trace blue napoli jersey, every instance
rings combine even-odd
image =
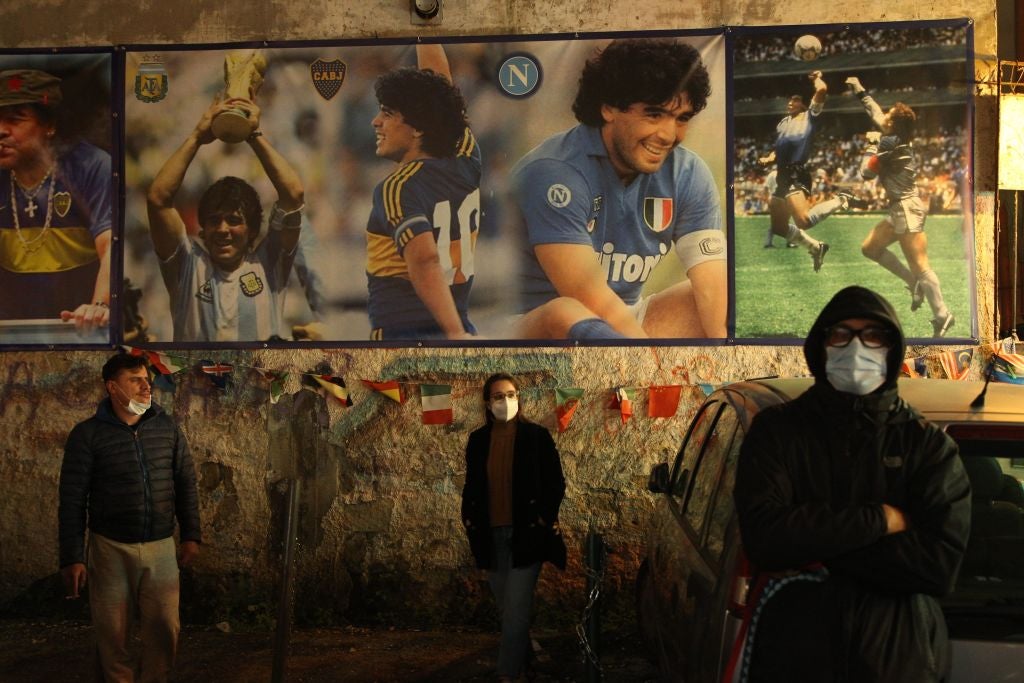
[[[776,128],[777,134],[775,145],[776,161],[778,165],[805,164],[810,156],[814,135],[819,127],[820,112],[816,115],[811,108],[803,113],[796,116],[787,116],[780,121]]]
[[[27,197],[12,180],[10,170],[0,170],[0,285],[7,294],[0,303],[0,319],[57,318],[64,309],[73,310],[92,296],[99,265],[95,240],[101,233],[111,230],[111,159],[109,153],[82,141],[61,154],[51,176],[39,185],[33,197]]]
[[[580,125],[551,137],[521,159],[513,171],[513,184],[516,201],[526,230],[528,246],[523,259],[521,311],[526,312],[558,296],[536,258],[532,247],[543,244],[576,244],[592,246],[606,274],[608,284],[627,305],[635,303],[652,271],[680,237],[695,231],[722,228],[719,194],[712,175],[704,161],[685,147],[675,147],[659,170],[652,174],[640,174],[625,187],[613,168],[598,128]]]
[[[375,187],[373,205],[366,229],[367,247],[368,310],[371,328],[385,328],[393,337],[396,330],[408,330],[414,337],[441,331],[431,313],[415,293],[404,258],[404,247],[419,234],[431,232],[436,242],[443,272],[458,311],[468,328],[469,297],[474,275],[474,252],[480,225],[481,154],[472,132],[467,127],[454,157],[415,160],[404,164]]]

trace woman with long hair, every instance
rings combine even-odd
[[[462,518],[477,567],[488,571],[488,578],[501,616],[501,635],[497,671],[500,682],[512,682],[524,676],[530,648],[529,627],[534,588],[543,562],[548,561],[561,569],[565,567],[566,551],[558,524],[558,513],[565,487],[558,451],[550,434],[546,429],[523,418],[520,409],[518,384],[511,375],[500,373],[487,378],[483,388],[486,424],[470,434],[466,450],[466,479],[462,497]]]

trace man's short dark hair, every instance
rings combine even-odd
[[[245,219],[249,235],[251,240],[258,236],[262,223],[263,212],[258,193],[251,185],[239,178],[231,176],[225,176],[213,183],[201,196],[197,210],[200,227],[205,228],[206,221],[214,212],[230,213],[238,210]]]
[[[445,77],[428,69],[424,70],[411,67],[404,67],[387,73],[379,77],[375,84],[375,95],[380,104],[401,114],[405,123],[422,133],[422,149],[431,156],[440,158],[453,156],[468,124],[465,112],[466,106],[460,90]]]
[[[586,62],[579,81],[579,89],[572,108],[577,120],[586,125],[600,127],[604,122],[601,112],[602,105],[609,105],[624,111],[635,103],[658,105],[668,103],[685,92],[695,115],[704,109],[711,91],[709,75],[698,50],[687,44],[668,39],[624,39],[611,42],[608,46]]]
[[[102,369],[102,378],[104,382],[116,379],[122,370],[133,370],[142,367],[146,367],[146,362],[144,358],[140,356],[135,356],[122,352],[114,355],[107,360]]]
[[[902,142],[910,142],[913,135],[914,129],[916,122],[916,115],[911,107],[902,102],[898,102],[889,110],[889,115],[892,125],[894,134],[899,137]]]

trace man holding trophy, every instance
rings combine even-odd
[[[294,259],[303,220],[304,189],[297,171],[277,152],[260,130],[260,110],[254,101],[267,63],[258,52],[230,54],[225,60],[226,98],[213,101],[189,135],[157,173],[147,194],[150,233],[170,299],[175,341],[254,341],[275,338],[280,332],[283,298]],[[189,238],[184,219],[174,203],[188,169],[200,148],[218,139],[230,144],[244,142],[251,147],[277,194],[266,236],[260,239],[263,213],[260,197],[250,183],[233,176],[222,177],[205,190],[198,203],[199,238]]]

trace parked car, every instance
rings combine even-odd
[[[809,378],[756,380],[729,384],[711,393],[695,415],[674,461],[654,466],[647,486],[656,498],[637,581],[637,605],[640,630],[667,681],[720,682],[738,630],[749,584],[732,496],[738,452],[751,421],[760,409],[797,398],[814,381]],[[955,439],[972,485],[972,533],[954,593],[941,600],[953,646],[953,683],[987,681],[1024,682],[1024,443],[1024,385],[989,383],[982,408],[969,407],[983,389],[984,383],[933,379],[900,379],[900,395]]]

